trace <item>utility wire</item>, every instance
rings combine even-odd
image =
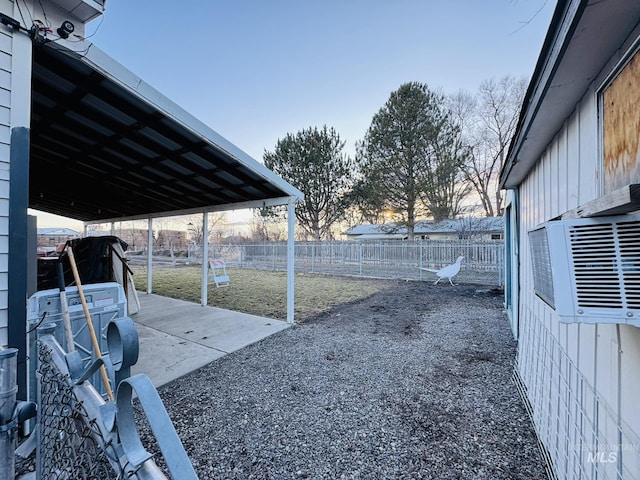
[[[539,15],[546,5],[548,1],[549,0],[544,0],[544,1],[540,8],[527,20],[523,22],[522,23],[521,21],[522,25],[512,32],[508,34],[510,36],[516,33],[528,25]]]

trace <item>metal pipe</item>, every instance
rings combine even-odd
[[[148,217],[148,237],[147,260],[147,295],[152,293],[153,267],[153,221],[152,217]]]
[[[15,455],[14,457],[17,424],[14,426],[8,425],[12,422],[16,403],[16,395],[18,390],[17,381],[17,357],[18,349],[12,348],[0,350],[0,480],[13,480],[15,476]]]
[[[295,204],[296,200],[295,197],[291,197],[288,203],[287,218],[288,231],[287,238],[287,291],[286,295],[287,311],[286,319],[288,323],[293,324],[294,322],[294,289],[295,267]]]
[[[208,224],[209,214],[206,210],[202,215],[202,233],[203,231],[202,240],[202,259],[201,282],[201,306],[208,306],[208,280],[209,258],[209,222]]]

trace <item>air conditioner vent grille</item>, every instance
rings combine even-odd
[[[597,307],[619,309],[640,307],[640,223],[636,222],[612,223],[574,225],[569,230],[569,234],[574,271],[577,302],[578,307]]]
[[[624,283],[625,287],[624,291],[629,308],[640,309],[640,222],[621,222],[617,224],[617,230],[620,248],[621,268]]]
[[[530,245],[532,250],[534,286],[535,293],[544,301],[552,307],[555,308],[552,268],[547,233],[546,228],[530,231],[529,234]]]

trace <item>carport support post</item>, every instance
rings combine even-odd
[[[3,86],[10,85],[10,90],[4,90],[1,103],[6,108],[2,108],[3,142],[9,141],[9,145],[4,144],[0,156],[0,193],[2,200],[0,211],[2,230],[0,234],[0,261],[2,265],[2,272],[0,276],[0,314],[5,318],[1,321],[3,326],[7,326],[7,345],[18,349],[17,372],[18,398],[26,400],[26,360],[27,350],[26,327],[27,323],[26,302],[29,291],[27,274],[30,255],[35,253],[28,250],[29,223],[27,214],[29,185],[32,64],[33,43],[29,37],[16,29],[3,31]],[[20,13],[18,3],[1,2],[9,14],[13,9],[14,19]],[[11,63],[11,69],[4,66],[5,62]]]
[[[287,218],[288,224],[287,247],[287,323],[294,324],[294,284],[295,262],[295,245],[294,238],[295,216],[295,197],[289,197]]]
[[[208,302],[208,259],[209,255],[208,242],[208,212],[203,212],[202,229],[203,234],[202,237],[203,237],[202,242],[203,242],[202,249],[203,254],[202,257],[202,271],[201,294],[201,306],[207,306]]]
[[[152,271],[153,239],[153,221],[152,217],[148,217],[148,237],[147,260],[147,294],[152,294],[152,280],[153,276]]]

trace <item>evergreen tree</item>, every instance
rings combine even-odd
[[[304,201],[296,206],[296,217],[302,229],[317,240],[329,237],[332,226],[343,217],[351,198],[349,193],[353,183],[354,169],[353,160],[343,153],[344,144],[335,130],[325,126],[321,129],[309,128],[294,134],[288,134],[277,142],[274,152],[265,151],[264,158],[265,165],[305,194]]]
[[[359,151],[359,161],[365,182],[369,187],[360,191],[374,191],[376,196],[372,204],[382,203],[400,217],[400,223],[406,227],[412,240],[414,227],[420,216],[432,215],[435,219],[452,218],[458,214],[460,201],[468,192],[468,188],[461,188],[459,182],[467,151],[459,141],[460,136],[444,105],[444,98],[433,92],[424,84],[414,82],[404,84],[396,91],[392,92],[389,99],[374,117]]]

